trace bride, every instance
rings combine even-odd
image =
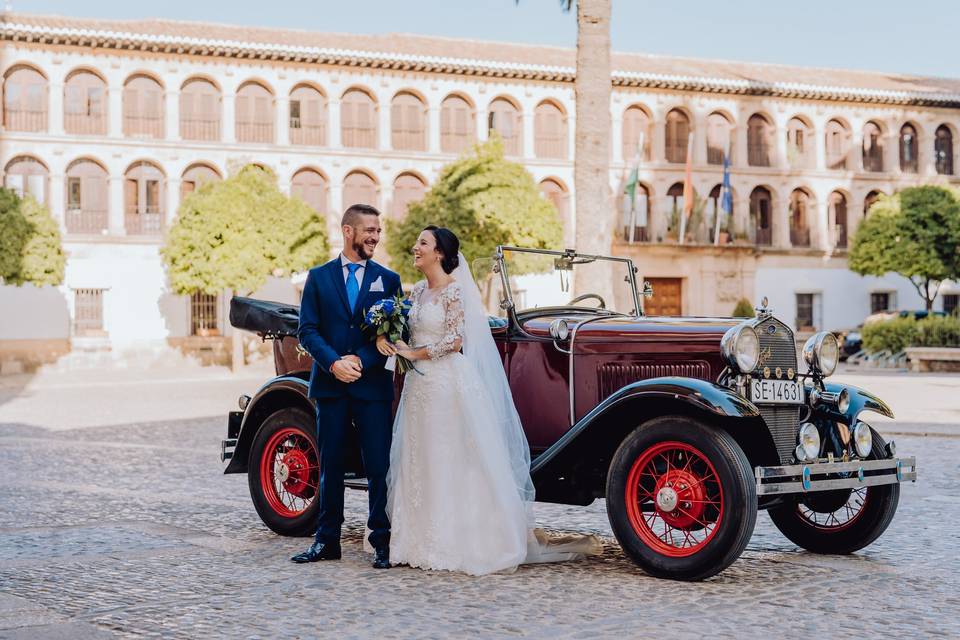
[[[422,231],[413,249],[414,266],[426,276],[412,288],[409,321],[411,346],[399,341],[395,346],[381,336],[376,345],[383,355],[398,354],[412,360],[420,373],[408,372],[395,421],[388,476],[388,512],[392,530],[391,553],[394,562],[427,569],[451,570],[477,575],[512,569],[523,563],[561,561],[599,552],[600,542],[592,535],[561,544],[550,543],[541,531],[533,528],[534,487],[530,475],[530,453],[497,349],[493,341],[477,287],[459,250],[459,241],[451,230],[429,226]]]

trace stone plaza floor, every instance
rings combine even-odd
[[[476,577],[403,568],[375,571],[361,546],[366,493],[348,491],[343,561],[296,566],[287,559],[310,541],[277,537],[261,524],[250,501],[245,475],[224,476],[218,454],[227,412],[239,393],[253,391],[269,372],[258,370],[237,376],[214,372],[94,372],[0,379],[0,638],[106,638],[110,637],[351,638],[513,637],[580,638],[960,636],[960,491],[960,376],[917,376],[898,373],[842,374],[889,400],[899,414],[898,422],[876,421],[881,432],[897,440],[899,453],[918,455],[920,481],[903,487],[899,512],[887,532],[869,548],[851,556],[818,556],[800,550],[780,535],[763,513],[747,551],[731,568],[706,582],[689,584],[648,578],[626,558],[613,538],[601,500],[586,508],[538,504],[538,519],[549,531],[597,532],[606,543],[603,556],[565,564],[521,567],[515,574]]]

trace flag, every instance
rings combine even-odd
[[[719,232],[720,234],[721,220],[723,215],[732,216],[733,208],[732,194],[730,182],[730,166],[729,153],[725,151],[723,159],[723,175],[719,206],[716,215],[714,239],[715,245],[719,245],[720,241]]]
[[[624,189],[624,209],[623,213],[624,227],[628,229],[628,241],[632,244],[635,240],[634,234],[637,226],[647,226],[647,213],[645,200],[638,208],[637,195],[637,188],[639,180],[639,170],[644,142],[644,137],[641,132],[638,143],[637,149],[632,162],[632,167]]]
[[[693,132],[689,132],[686,157],[685,174],[683,189],[684,206],[680,216],[679,235],[679,243],[683,245],[686,229],[686,224],[688,216],[692,213],[694,201],[694,194],[692,180]]]

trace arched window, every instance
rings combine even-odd
[[[49,189],[49,173],[47,167],[37,159],[29,156],[19,156],[12,159],[6,166],[4,172],[4,186],[15,191],[21,197],[31,196],[40,203],[46,203]]]
[[[720,215],[720,228],[721,243],[729,243],[733,241],[732,232],[734,227],[733,220],[733,206],[729,212],[723,210],[723,197],[722,184],[718,184],[714,186],[709,195],[708,204],[708,214],[705,221],[709,224],[708,235],[710,242],[715,242],[715,236],[717,228],[716,222],[717,220],[716,216]],[[730,200],[731,204],[735,202],[735,198],[731,188]]]
[[[474,108],[466,99],[457,95],[448,95],[441,104],[441,151],[449,153],[459,153],[466,149],[476,138],[476,125]]]
[[[870,209],[874,203],[878,200],[880,196],[884,195],[881,191],[875,190],[871,190],[867,195],[864,201],[864,205],[863,209],[864,217],[866,217]]]
[[[505,155],[516,156],[522,155],[522,123],[520,111],[513,103],[504,98],[497,98],[490,104],[488,116],[488,132],[496,132],[502,137]]]
[[[675,238],[679,237],[680,218],[684,208],[683,187],[683,183],[677,182],[672,185],[667,191],[666,195],[667,201],[667,227],[668,237]]]
[[[834,247],[841,248],[846,248],[848,243],[848,227],[847,200],[843,193],[835,191],[829,196],[828,207],[828,211],[831,233],[832,231],[831,239]]]
[[[725,115],[715,112],[709,115],[707,119],[707,164],[722,165],[723,163],[724,155],[731,152],[731,135],[732,125]]]
[[[108,229],[108,172],[98,163],[89,159],[77,159],[68,166],[66,173],[65,198],[66,196],[65,225],[68,233],[85,234],[105,234]]]
[[[299,197],[318,213],[322,215],[328,211],[328,190],[326,178],[316,170],[308,168],[303,168],[294,175],[291,182],[291,195]]]
[[[361,89],[350,89],[343,96],[341,102],[341,142],[344,147],[357,148],[377,148],[377,105],[373,98]]]
[[[236,121],[236,138],[238,142],[259,143],[272,143],[274,139],[274,100],[272,92],[260,83],[250,81],[242,85],[237,92],[235,113]]]
[[[884,170],[883,163],[883,141],[881,129],[879,125],[871,121],[864,126],[863,135],[863,139],[862,158],[864,171],[871,172],[881,172]]]
[[[636,242],[649,242],[652,238],[651,215],[651,196],[650,189],[639,181],[636,185],[633,200],[625,192],[620,195],[622,216],[621,227],[623,240],[629,243]],[[564,188],[562,192],[564,205],[562,212],[564,224],[567,220],[569,195]],[[546,181],[541,183],[541,191],[547,194]],[[557,183],[556,188],[562,187]]]
[[[825,137],[826,163],[828,169],[843,170],[847,168],[847,157],[849,154],[850,134],[846,127],[840,122],[836,120],[831,120],[826,124]]]
[[[425,104],[417,95],[407,92],[401,92],[394,97],[391,106],[391,144],[393,149],[423,151],[427,149],[427,109]]]
[[[919,165],[918,160],[918,139],[916,129],[910,124],[904,124],[900,131],[899,147],[900,153],[900,168],[902,172],[909,173],[917,173]]]
[[[327,111],[325,96],[317,89],[308,85],[299,85],[291,92],[289,100],[289,128],[291,144],[303,145],[322,146],[326,144],[326,133]]]
[[[192,165],[185,170],[182,176],[180,193],[182,198],[191,193],[204,184],[221,180],[221,175],[213,168],[206,164],[198,163]]]
[[[757,187],[751,192],[749,213],[750,217],[750,227],[754,234],[754,241],[759,246],[770,246],[772,242],[772,199],[770,191],[764,187]]]
[[[344,180],[342,195],[342,205],[344,210],[354,204],[368,204],[379,208],[379,199],[378,186],[376,182],[371,176],[364,172],[360,171],[352,171]]]
[[[393,196],[390,214],[393,219],[400,220],[406,217],[409,205],[422,199],[427,189],[426,183],[417,175],[410,173],[402,173],[395,179],[393,187]]]
[[[685,113],[677,109],[673,109],[667,115],[665,125],[665,148],[666,158],[668,162],[677,163],[682,163],[686,162],[688,142],[690,131],[689,119]]]
[[[624,110],[622,137],[622,156],[624,161],[631,163],[636,155],[641,138],[643,139],[643,147],[641,159],[650,161],[653,135],[653,121],[648,112],[642,107],[638,105],[633,105]]]
[[[790,237],[791,245],[795,247],[810,247],[810,237],[809,217],[810,213],[810,196],[804,189],[796,189],[791,193],[789,205]]]
[[[811,128],[802,119],[795,117],[788,122],[787,129],[787,145],[786,149],[788,165],[792,168],[812,168],[814,163],[812,144]]]
[[[555,104],[551,102],[542,102],[536,107],[534,120],[535,154],[537,158],[555,158],[562,159],[567,157],[567,121],[565,113]]]
[[[128,235],[159,235],[163,228],[165,177],[160,168],[153,163],[141,161],[130,166],[125,173],[124,192],[125,229]]]
[[[80,70],[72,73],[68,76],[64,85],[64,128],[66,133],[85,135],[105,135],[107,131],[107,89],[105,81],[94,73],[84,70]]]
[[[221,97],[220,90],[210,81],[200,78],[186,80],[180,92],[180,135],[185,140],[216,141],[220,139],[221,105]]]
[[[771,166],[771,149],[773,126],[767,118],[759,114],[753,114],[748,121],[747,139],[748,147],[748,164],[752,166],[767,167]]]
[[[154,138],[164,138],[164,102],[163,87],[154,79],[145,75],[135,75],[128,79],[124,86],[123,93],[123,131],[125,136],[136,136]]]
[[[47,81],[41,73],[32,67],[18,65],[7,71],[4,77],[3,90],[3,127],[11,131],[41,132],[47,130]]]
[[[953,153],[952,132],[948,126],[944,125],[940,125],[937,129],[935,135],[934,149],[935,157],[935,164],[937,173],[941,175],[954,175],[953,160]]]

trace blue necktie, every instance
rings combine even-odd
[[[356,272],[362,266],[359,264],[351,263],[346,265],[349,272],[346,281],[346,290],[351,313],[355,308],[359,293],[359,283],[356,276]]]

